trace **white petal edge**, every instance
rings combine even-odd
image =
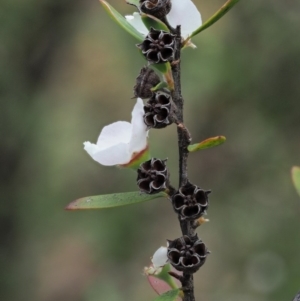
[[[158,268],[164,266],[166,264],[168,260],[167,255],[167,248],[165,247],[160,247],[154,254],[151,261],[152,261],[154,268]]]
[[[129,162],[131,158],[131,154],[128,150],[128,144],[126,143],[120,143],[104,149],[102,149],[97,145],[93,144],[89,142],[84,142],[84,148],[87,152],[94,160],[103,165],[106,166],[120,165],[125,164]]]
[[[138,31],[145,36],[147,35],[149,31],[144,24],[139,13],[135,12],[134,11],[133,15],[126,15],[125,17],[128,22]]]
[[[177,25],[181,25],[181,35],[186,38],[194,31],[202,25],[201,15],[194,3],[190,0],[172,0],[172,7],[170,13],[166,16],[171,26],[176,27]]]
[[[144,116],[144,104],[142,99],[138,98],[132,112],[132,117],[131,122],[132,130],[129,148],[129,151],[132,153],[140,152],[147,148],[147,139],[148,133],[146,124],[145,124],[143,116]]]

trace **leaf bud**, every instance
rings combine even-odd
[[[155,128],[160,129],[158,128],[163,128],[171,124],[172,122],[169,116],[171,112],[172,106],[172,100],[170,95],[166,93],[160,92],[156,92],[158,93],[153,93],[153,95],[147,102],[144,107],[144,111],[145,113],[144,117],[144,121],[148,128]]]
[[[170,0],[141,0],[139,1],[140,5],[140,10],[144,13],[157,17],[158,19],[162,19],[163,18],[170,12],[172,5]]]
[[[154,64],[164,63],[170,61],[172,61],[174,57],[175,37],[174,35],[164,31],[151,28],[149,33],[141,44],[137,44],[137,47],[140,48],[143,54],[150,63],[156,63]]]
[[[182,237],[172,241],[168,241],[169,243],[167,255],[169,261],[173,267],[179,271],[190,273],[194,273],[205,263],[206,257],[209,252],[206,247],[202,240],[198,239],[198,236],[196,235],[192,238],[186,235]]]
[[[186,219],[191,221],[197,219],[206,213],[209,204],[208,195],[212,191],[205,191],[199,188],[199,187],[188,182],[187,184],[179,188],[179,189],[172,197],[172,202],[175,212],[179,214],[182,220]]]
[[[139,97],[143,99],[144,99],[152,97],[153,93],[150,88],[152,88],[159,84],[160,80],[159,76],[150,68],[146,67],[143,67],[140,71],[140,73],[136,79],[136,84],[133,89],[134,93],[134,97]]]
[[[137,184],[142,192],[149,194],[157,193],[163,191],[167,188],[169,181],[169,173],[165,163],[167,161],[154,158],[141,164],[138,170]]]

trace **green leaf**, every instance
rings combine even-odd
[[[190,152],[194,152],[196,151],[205,149],[210,148],[223,144],[226,140],[227,139],[223,136],[215,136],[217,137],[212,137],[205,140],[199,143],[191,145],[188,146],[188,151]]]
[[[151,66],[152,68],[157,70],[163,74],[166,74],[171,68],[170,63],[168,62],[166,63],[156,64],[152,64]]]
[[[139,7],[139,0],[126,0],[126,3],[134,6]]]
[[[104,195],[93,196],[81,198],[74,201],[69,204],[65,209],[68,210],[74,210],[95,209],[102,209],[134,204],[143,202],[147,201],[161,197],[167,197],[166,193],[162,192],[155,194],[143,194],[139,192],[128,192],[124,193],[119,193]]]
[[[292,179],[295,187],[299,195],[300,195],[300,167],[294,166],[291,171],[292,175]]]
[[[167,88],[168,86],[169,85],[165,82],[161,82],[159,83],[155,86],[156,87],[151,88],[151,91],[155,92],[156,91],[160,90],[164,88]]]
[[[175,290],[171,290],[161,295],[154,300],[155,301],[172,301],[176,300],[176,299],[181,293],[181,289],[173,289]]]
[[[212,25],[216,22],[228,12],[239,0],[228,0],[216,13],[197,29],[193,32],[189,38],[190,38],[196,35],[206,29]]]
[[[117,23],[124,29],[134,37],[141,42],[144,40],[144,36],[138,31],[127,21],[125,17],[124,17],[109,4],[105,1],[104,0],[100,0],[101,4],[111,17]]]
[[[178,286],[174,280],[175,278],[172,277],[169,273],[171,270],[171,265],[168,263],[167,265],[166,263],[158,274],[156,274],[150,275],[156,278],[160,279],[165,282],[173,289],[177,289],[178,287]]]
[[[141,16],[141,18],[144,24],[147,28],[149,31],[152,27],[153,28],[157,30],[162,30],[168,32],[169,32],[169,30],[167,26],[162,21],[157,18],[153,16],[142,13]]]

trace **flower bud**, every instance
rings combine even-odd
[[[162,63],[173,60],[174,55],[175,37],[174,35],[164,31],[151,28],[150,31],[143,42],[141,44],[137,44],[137,47],[141,49],[143,54],[150,63],[156,63],[154,64]]]
[[[171,96],[165,93],[161,92],[156,92],[158,93],[153,93],[153,95],[147,102],[144,107],[145,114],[144,117],[144,121],[148,128],[163,128],[172,123],[172,122],[169,117],[169,115],[171,111]]]
[[[174,268],[180,271],[191,273],[195,273],[204,263],[206,259],[207,254],[209,253],[205,245],[202,241],[198,239],[197,234],[192,238],[189,237],[185,235],[182,237],[169,242],[167,256],[170,262]]]
[[[200,217],[205,214],[209,204],[208,195],[211,191],[204,191],[195,185],[188,183],[181,187],[172,197],[172,202],[174,210],[180,215],[181,219],[192,220],[198,219]]]
[[[152,69],[147,67],[143,67],[141,70],[139,75],[136,80],[136,84],[133,89],[134,89],[134,97],[139,97],[143,99],[152,97],[153,93],[150,89],[154,87],[161,81],[159,77]]]
[[[170,0],[141,0],[139,1],[140,5],[140,10],[144,13],[157,17],[159,19],[160,19],[166,16],[170,11],[172,6]]]
[[[159,193],[157,192],[163,191],[167,188],[169,180],[169,175],[168,170],[165,163],[167,161],[154,158],[152,159],[141,164],[138,170],[137,184],[142,192],[150,194]]]

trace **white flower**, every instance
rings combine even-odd
[[[122,165],[126,165],[145,152],[148,148],[147,139],[147,133],[148,135],[147,127],[143,120],[144,110],[144,105],[142,99],[138,98],[132,112],[132,118],[131,123],[124,121],[119,121],[104,127],[101,132],[98,139],[97,144],[95,144],[88,142],[84,142],[84,148],[91,157],[96,161],[105,166]]]
[[[161,246],[154,254],[151,260],[154,267],[155,268],[163,267],[167,262],[168,261],[167,254],[167,247],[163,247]]]
[[[149,266],[144,268],[144,273],[147,275],[159,275],[161,272],[163,267],[168,263],[167,252],[167,247],[161,247],[157,250],[156,251],[151,259],[152,265]]]
[[[172,0],[172,6],[171,10],[167,16],[168,21],[172,27],[176,28],[177,25],[181,25],[181,33],[182,37],[186,38],[194,31],[202,25],[201,15],[197,8],[191,0]],[[125,16],[128,22],[140,32],[144,35],[147,35],[149,31],[144,24],[141,19],[140,14],[135,12],[133,15]]]

